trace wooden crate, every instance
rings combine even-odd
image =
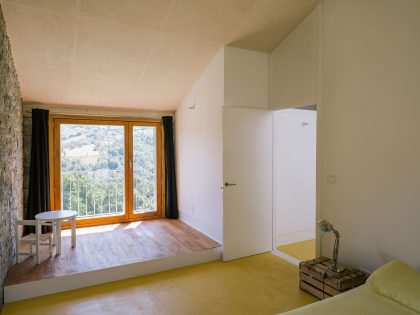
[[[315,296],[320,299],[324,299],[341,293],[365,283],[368,276],[366,273],[351,267],[345,267],[344,271],[340,273],[331,272],[328,268],[332,262],[331,259],[324,257],[320,257],[315,259],[301,262],[299,266],[300,270],[300,288],[305,291]]]

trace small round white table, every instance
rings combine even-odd
[[[56,254],[61,254],[61,223],[67,221],[71,221],[71,237],[72,247],[76,247],[76,220],[77,212],[68,210],[58,210],[54,211],[49,211],[40,213],[34,216],[37,221],[37,224],[40,224],[42,222],[51,222],[53,225],[53,239],[56,246]],[[38,226],[36,231],[41,231],[40,226]]]

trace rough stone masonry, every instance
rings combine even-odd
[[[17,216],[21,217],[23,210],[23,137],[22,106],[20,89],[12,57],[10,43],[6,33],[6,28],[2,10],[0,4],[0,286],[0,308],[3,303],[3,287],[5,278],[14,261],[16,244],[15,239],[15,220]]]

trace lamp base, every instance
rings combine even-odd
[[[345,267],[341,265],[337,264],[332,264],[329,266],[329,270],[334,273],[340,273],[344,271],[345,269]]]

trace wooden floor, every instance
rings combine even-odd
[[[26,258],[21,256],[19,264],[14,266],[6,278],[5,285],[10,285],[95,270],[164,257],[172,256],[219,247],[218,243],[178,220],[158,219],[121,224],[115,224],[93,227],[77,228],[77,247],[71,248],[70,230],[64,230],[62,234],[62,254],[48,258],[48,246],[42,246],[41,257],[41,263],[37,266],[33,257]]]

